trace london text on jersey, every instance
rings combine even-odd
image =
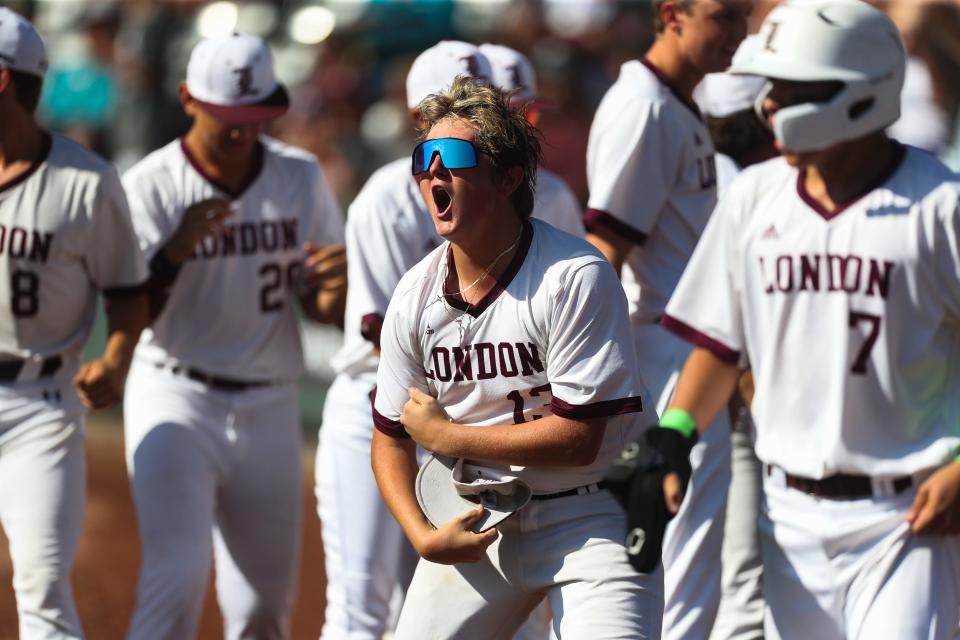
[[[499,376],[507,377],[526,376],[544,372],[544,368],[536,345],[532,343],[513,343],[501,342],[497,344],[484,342],[460,347],[434,347],[431,351],[431,362],[425,374],[428,379],[446,382],[452,379],[454,382],[490,379]]]
[[[255,223],[247,222],[225,225],[220,235],[205,237],[195,250],[191,258],[207,259],[237,255],[248,255],[256,253],[267,253],[299,249],[298,234],[298,219],[269,220]]]
[[[46,262],[48,258],[53,236],[53,233],[26,229],[21,227],[15,226],[8,228],[0,223],[0,255],[6,254],[13,258],[19,258],[37,262]]]
[[[879,295],[882,299],[887,299],[891,275],[896,263],[851,255],[822,254],[804,255],[782,255],[771,259],[758,256],[759,264],[765,293],[802,291],[855,293],[862,292],[868,296]]]

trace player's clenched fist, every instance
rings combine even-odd
[[[205,236],[217,236],[223,232],[225,220],[233,214],[229,201],[219,198],[212,198],[194,204],[187,208],[176,231],[164,248],[167,257],[172,261],[178,264],[186,261]]]
[[[105,359],[98,359],[83,365],[73,379],[73,383],[83,404],[90,409],[99,409],[106,408],[120,401],[122,397],[124,383],[126,372],[124,367],[113,364]]]
[[[408,391],[410,399],[404,404],[400,419],[407,433],[421,446],[433,452],[447,455],[449,454],[444,445],[444,435],[451,429],[449,417],[434,397],[417,389],[412,388]]]
[[[484,558],[486,550],[496,539],[498,534],[495,528],[477,534],[470,529],[483,516],[484,508],[479,505],[473,509],[457,517],[440,527],[427,533],[416,542],[416,550],[422,558],[434,563],[443,564],[475,563]]]
[[[960,534],[960,463],[953,462],[940,469],[921,484],[907,517],[915,534]]]

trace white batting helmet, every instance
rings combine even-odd
[[[844,86],[831,100],[821,103],[808,103],[785,107],[777,111],[774,124],[774,134],[784,150],[795,152],[815,151],[883,129],[900,117],[900,93],[903,85],[906,57],[904,47],[896,27],[883,13],[860,0],[787,0],[778,6],[767,16],[760,30],[761,50],[751,61],[730,69],[731,73],[757,75],[772,79],[803,82],[839,80]],[[769,83],[757,99],[756,108],[762,119],[761,104],[771,89]]]

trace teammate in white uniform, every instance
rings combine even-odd
[[[138,249],[123,191],[113,166],[75,143],[40,129],[33,118],[46,67],[45,44],[29,22],[5,8],[0,8],[0,284],[0,522],[9,541],[21,638],[79,638],[83,635],[73,600],[70,574],[83,519],[85,492],[84,407],[99,408],[118,403],[138,335],[146,323],[146,300],[141,286],[147,279],[146,265]],[[108,343],[100,359],[79,367],[83,348],[93,324],[97,290],[104,292],[109,329]]]
[[[313,156],[260,135],[263,121],[286,111],[287,93],[274,79],[269,50],[258,37],[236,33],[201,41],[192,52],[180,98],[194,122],[186,136],[150,154],[124,176],[137,233],[150,265],[156,318],[138,346],[125,397],[126,449],[143,550],[143,560],[130,638],[190,638],[200,615],[213,549],[216,565],[217,591],[227,638],[286,638],[299,557],[302,502],[299,423],[296,380],[303,367],[295,307],[297,300],[308,318],[339,323],[345,290],[342,216]]]
[[[623,64],[619,78],[603,98],[592,124],[587,153],[587,172],[590,194],[585,218],[589,240],[602,250],[621,275],[630,305],[635,346],[642,359],[644,378],[662,411],[672,395],[676,377],[691,347],[662,329],[657,323],[716,202],[716,177],[713,145],[699,110],[692,101],[693,89],[707,73],[725,70],[744,35],[751,3],[740,0],[658,0],[654,5],[657,39],[644,58]],[[728,418],[719,415],[720,427],[707,432],[691,453],[693,492],[666,529],[662,554],[665,576],[664,637],[677,639],[708,637],[720,598],[720,549],[724,524],[726,491],[730,480]]]
[[[371,438],[370,395],[376,383],[380,327],[390,299],[402,275],[442,242],[410,170],[409,156],[387,164],[372,175],[349,208],[346,229],[349,277],[344,344],[332,363],[339,374],[327,394],[316,462],[316,492],[323,535],[327,581],[327,605],[322,638],[368,640],[382,638],[405,544],[403,534],[385,506],[372,474],[369,456]],[[407,78],[407,99],[413,124],[419,121],[418,104],[432,93],[446,89],[459,74],[491,79],[490,62],[476,46],[464,42],[444,41],[424,51],[413,64]],[[584,235],[581,215],[575,197],[562,179],[540,168],[533,215],[573,234]]]
[[[960,615],[960,464],[953,461],[960,443],[960,193],[957,177],[930,155],[889,140],[882,131],[898,117],[905,56],[895,25],[868,4],[854,0],[786,1],[768,16],[760,33],[763,49],[752,62],[733,70],[771,79],[757,108],[774,131],[784,157],[746,169],[720,203],[666,310],[665,324],[698,345],[684,367],[670,411],[689,414],[690,427],[709,424],[736,385],[738,365],[749,359],[757,385],[752,410],[757,429],[757,453],[765,468],[761,529],[767,638],[868,638],[927,639],[952,638]]]
[[[539,144],[523,117],[510,111],[501,93],[460,78],[448,92],[424,101],[420,113],[430,128],[414,155],[414,169],[438,233],[448,240],[403,276],[384,319],[374,412],[373,468],[386,502],[421,556],[398,623],[397,638],[509,638],[542,599],[549,598],[558,635],[565,638],[658,637],[662,603],[661,574],[639,575],[629,565],[622,542],[623,510],[612,496],[597,485],[627,439],[636,434],[646,399],[630,340],[626,303],[615,274],[601,256],[583,241],[539,221],[526,219],[533,207],[532,184],[539,154]],[[415,444],[437,453],[484,463],[494,475],[513,475],[530,486],[537,497],[499,526],[477,535],[468,528],[483,515],[479,507],[434,530],[420,509],[414,493]],[[607,313],[592,313],[601,304]]]

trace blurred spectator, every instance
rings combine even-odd
[[[109,125],[116,111],[119,91],[114,55],[114,45],[121,21],[120,9],[112,2],[96,2],[83,9],[75,19],[75,29],[82,35],[72,55],[62,55],[53,61],[45,82],[40,107],[40,117],[49,126],[58,130],[103,155],[112,156],[115,148],[110,139],[112,129]]]
[[[903,110],[901,119],[891,129],[892,135],[903,141],[937,153],[946,153],[957,132],[958,109],[960,102],[960,4],[955,0],[936,0],[925,2],[913,0],[888,0],[878,4],[892,17],[902,35],[909,55],[909,59],[903,94]]]

